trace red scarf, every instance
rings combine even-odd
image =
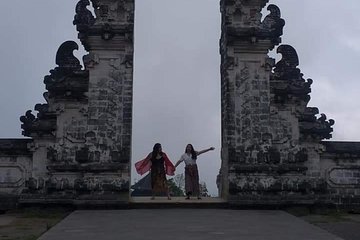
[[[147,172],[151,169],[151,157],[152,153],[150,153],[146,158],[135,163],[135,167],[138,174],[142,175]],[[163,153],[164,162],[165,166],[165,172],[166,174],[171,176],[175,175],[175,168],[174,166],[165,153]]]

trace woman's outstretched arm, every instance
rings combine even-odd
[[[174,166],[175,166],[175,169],[181,162],[181,160],[178,160]]]
[[[197,152],[197,155],[201,155],[200,154],[216,149],[214,147],[210,147],[210,148],[202,150]]]
[[[152,155],[150,152],[146,158],[135,163],[135,167],[138,174],[142,175],[148,171],[150,170],[151,166],[151,155]]]
[[[176,162],[175,167],[176,168],[180,163],[184,161],[183,156],[181,156],[179,160]]]

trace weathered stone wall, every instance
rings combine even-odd
[[[336,142],[330,141],[328,142],[324,142],[325,150],[321,157],[321,169],[322,177],[327,181],[329,196],[333,202],[342,205],[353,205],[355,204],[360,205],[360,142]]]
[[[321,176],[320,157],[324,150],[321,140],[330,138],[334,120],[327,120],[323,113],[320,118],[316,117],[319,112],[317,108],[308,107],[310,89],[311,79],[304,80],[302,72],[297,68],[299,61],[295,49],[288,45],[281,45],[275,49],[283,58],[276,63],[268,55],[269,51],[281,42],[282,29],[285,23],[281,16],[280,9],[272,3],[266,7],[270,13],[262,20],[261,11],[268,1],[246,1],[242,0],[232,1],[222,0],[221,4],[222,22],[222,34],[220,44],[221,57],[222,97],[222,165],[221,174],[225,179],[222,186],[222,196],[235,204],[247,203],[252,204],[313,203],[326,193],[327,188],[325,180]]]
[[[34,109],[38,112],[35,116],[30,110],[20,118],[24,136],[31,137],[32,141],[27,144],[29,173],[26,179],[26,186],[17,189],[21,194],[21,200],[25,202],[58,201],[74,202],[77,198],[84,202],[103,199],[127,202],[129,194],[132,122],[133,41],[134,15],[134,0],[92,0],[95,16],[88,8],[91,3],[87,0],[80,0],[76,6],[76,14],[73,22],[79,32],[79,37],[85,48],[89,52],[84,58],[84,67],[80,65],[80,61],[73,55],[73,51],[78,49],[78,45],[72,41],[63,42],[56,55],[56,66],[44,79],[47,92],[43,93],[47,104],[37,104]]]
[[[86,180],[92,182],[96,185],[96,182],[104,183],[105,190],[116,190],[124,193],[124,199],[128,200],[128,195],[130,180],[131,146],[132,122],[133,68],[133,59],[134,49],[133,42],[134,20],[134,0],[117,1],[113,0],[92,0],[93,6],[96,14],[94,23],[85,32],[87,36],[82,36],[81,40],[89,54],[84,57],[85,68],[89,71],[89,83],[86,140],[85,145],[88,151],[89,161],[94,163],[92,171],[97,171],[99,164],[103,170],[101,174],[94,174],[86,176]],[[84,33],[77,24],[80,35]]]
[[[222,23],[221,49],[222,105],[222,174],[228,182],[224,182],[222,196],[231,201],[237,202],[247,200],[261,199],[263,195],[294,190],[303,177],[298,172],[303,172],[304,168],[300,166],[282,165],[288,159],[281,156],[285,154],[280,151],[284,142],[279,142],[289,135],[292,139],[292,119],[286,119],[286,124],[279,122],[279,118],[272,118],[274,110],[271,105],[272,98],[270,84],[270,78],[275,61],[268,56],[268,52],[280,43],[280,38],[285,21],[280,16],[280,10],[274,5],[267,6],[270,13],[262,20],[261,11],[268,1],[238,1],[221,1]],[[288,117],[287,112],[276,115],[284,118]],[[298,178],[293,177],[294,173]]]
[[[0,193],[4,194],[19,195],[26,186],[26,181],[30,178],[32,171],[32,154],[28,151],[27,144],[31,143],[31,140],[27,139],[0,139]]]

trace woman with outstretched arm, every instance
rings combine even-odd
[[[200,151],[195,151],[192,145],[193,144],[187,144],[186,148],[185,149],[185,153],[181,156],[180,160],[176,161],[175,168],[182,162],[186,163],[185,164],[185,185],[186,199],[190,199],[191,194],[192,195],[197,196],[198,199],[201,199],[199,183],[199,176],[197,164],[196,165],[197,158],[200,154],[216,149],[213,147]]]

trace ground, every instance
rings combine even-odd
[[[325,230],[346,240],[359,240],[360,232],[360,211],[348,211],[332,209],[326,209],[316,210],[309,211],[302,208],[293,208],[286,210],[291,214],[297,216],[305,221],[317,226]]]
[[[8,211],[0,215],[0,240],[36,240],[39,236],[45,232],[60,221],[65,217],[71,212],[69,209],[59,208],[40,209],[38,208],[29,208],[13,211]]]
[[[60,221],[70,213],[71,209],[59,208],[49,208],[45,209],[35,208],[28,208],[14,211],[10,211],[0,214],[0,240],[35,240],[45,232]],[[298,217],[303,220],[319,227],[346,240],[358,240],[360,235],[360,214],[346,212],[344,211],[330,210],[325,213],[323,211],[319,212],[293,208],[288,210],[289,213]]]

